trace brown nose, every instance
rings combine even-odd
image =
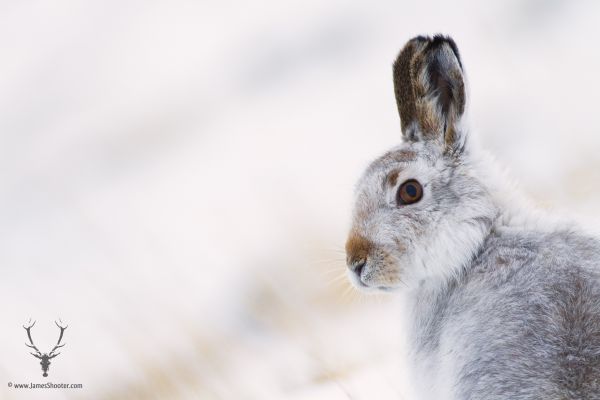
[[[351,234],[346,243],[347,265],[351,270],[359,275],[367,260],[369,254],[373,246],[369,240],[357,234]]]
[[[348,265],[348,268],[355,274],[360,278],[362,275],[362,271],[364,268],[366,264],[366,259],[360,259],[362,260],[357,260],[357,261]]]

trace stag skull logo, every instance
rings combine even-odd
[[[30,344],[25,343],[26,346],[36,351],[31,353],[36,358],[40,359],[40,363],[44,377],[47,377],[50,364],[52,363],[49,361],[60,354],[55,351],[61,348],[66,345],[61,343],[65,329],[69,326],[63,326],[55,321],[55,323],[60,330],[59,337],[57,343],[52,350],[48,353],[44,353],[40,352],[33,342],[31,334],[31,330],[36,322],[35,320],[32,324],[30,319],[27,326],[23,326],[27,333]],[[59,318],[59,320],[62,325],[62,322]]]

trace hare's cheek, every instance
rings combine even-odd
[[[395,249],[398,254],[399,255],[405,255],[408,249],[408,241],[403,237],[394,237],[394,241]]]

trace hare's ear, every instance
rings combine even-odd
[[[464,146],[466,132],[461,121],[465,109],[466,101],[465,79],[457,47],[451,38],[437,35],[432,38],[419,36],[410,40],[401,51],[393,66],[395,94],[400,115],[403,136],[407,141],[436,140],[449,153],[461,152]]]

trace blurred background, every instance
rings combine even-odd
[[[391,63],[410,36],[442,32],[455,37],[470,77],[472,130],[540,206],[569,212],[590,226],[600,223],[600,129],[598,123],[600,3],[591,1],[408,2],[404,1],[159,1],[107,0],[94,2],[56,1],[4,1],[0,6],[0,394],[1,399],[409,399],[403,365],[399,308],[392,297],[359,295],[345,282],[343,245],[349,222],[353,185],[370,160],[401,140],[392,86]],[[52,361],[48,378],[42,378],[39,361],[28,353],[23,325],[31,318],[38,321],[31,333],[40,350],[49,351],[59,336],[54,319],[67,323],[62,354]],[[83,390],[16,390],[6,383],[82,383]]]

